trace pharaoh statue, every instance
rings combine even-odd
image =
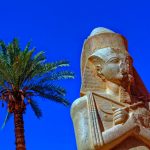
[[[93,30],[89,37],[85,41],[83,47],[81,59],[81,69],[82,83],[80,93],[81,97],[74,101],[71,108],[71,116],[73,121],[77,144],[78,150],[146,150],[150,150],[150,123],[149,94],[140,77],[133,66],[133,60],[128,52],[127,44],[127,40],[123,36],[105,28],[100,27]]]

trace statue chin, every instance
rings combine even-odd
[[[85,42],[83,48],[81,62],[82,83],[81,88],[81,97],[75,100],[72,105],[71,110],[71,115],[73,122],[78,150],[135,150],[139,149],[146,150],[150,149],[150,111],[148,106],[149,102],[148,98],[149,94],[142,81],[138,74],[133,66],[127,50],[127,41],[123,36],[105,28],[98,28],[92,32],[92,33]],[[124,73],[117,72],[122,69]],[[130,68],[134,69],[129,71],[129,67]]]

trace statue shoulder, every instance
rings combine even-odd
[[[72,103],[72,107],[76,107],[75,106],[80,104],[81,106],[81,104],[86,102],[88,100],[88,96],[86,95],[83,96],[77,99]]]
[[[86,108],[88,99],[88,96],[86,95],[83,96],[77,99],[72,103],[71,108],[71,115],[75,112],[83,109]]]

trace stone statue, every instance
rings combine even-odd
[[[75,100],[72,106],[71,110],[71,114],[74,126],[78,150],[127,150],[131,149],[142,150],[150,150],[150,125],[149,94],[138,74],[133,66],[133,61],[131,57],[128,52],[126,39],[121,35],[114,32],[108,29],[100,27],[93,30],[88,38],[85,42],[83,47],[81,61],[81,65],[82,83],[80,92],[81,96],[79,99]]]

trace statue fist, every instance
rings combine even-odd
[[[128,115],[129,111],[127,108],[117,108],[119,109],[115,109],[113,115],[113,119],[114,125],[125,123],[128,118],[129,114]]]

